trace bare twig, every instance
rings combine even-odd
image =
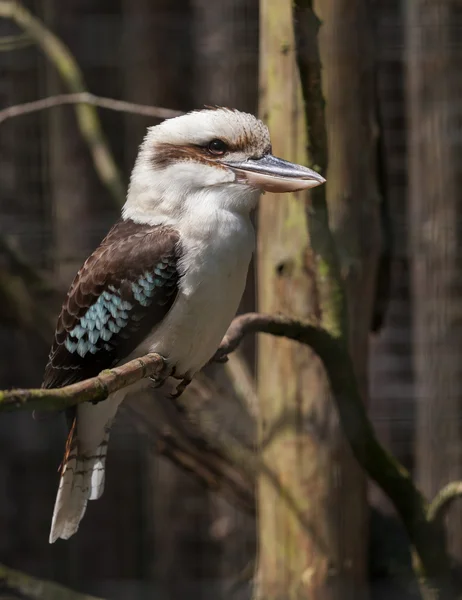
[[[449,483],[440,490],[430,504],[428,511],[428,518],[432,521],[437,520],[442,520],[455,500],[462,497],[462,481],[454,481]]]
[[[41,580],[10,568],[0,564],[0,595],[3,588],[15,596],[27,598],[34,600],[101,600],[95,597],[79,593],[53,582]]]
[[[97,96],[88,92],[83,92],[72,94],[61,94],[13,106],[0,110],[0,124],[8,119],[63,105],[86,104],[110,110],[161,119],[166,119],[175,117],[184,114],[183,112],[171,109],[138,104],[104,97]]]
[[[67,46],[38,19],[33,16],[18,0],[0,0],[0,17],[11,19],[39,46],[57,70],[66,86],[71,93],[86,93],[87,91],[82,71]],[[118,205],[123,204],[125,197],[125,189],[118,170],[102,130],[98,115],[95,107],[89,104],[76,104],[75,109],[78,125],[81,133],[90,150],[96,170],[102,182],[115,199]]]

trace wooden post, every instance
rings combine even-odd
[[[318,359],[307,349],[287,340],[262,337],[259,344],[258,387],[261,414],[260,423],[261,458],[272,474],[261,472],[259,480],[259,546],[258,597],[267,600],[331,599],[362,598],[365,593],[367,528],[364,477],[354,459],[341,431],[325,372]],[[259,216],[258,267],[259,310],[266,312],[281,312],[303,318],[315,315],[325,327],[346,340],[345,302],[339,288],[325,211],[325,202],[313,193],[311,209],[309,197],[301,193],[283,196],[269,195],[262,197]],[[296,21],[307,48],[298,53],[298,69],[293,27],[294,19],[292,2],[262,0],[260,5],[261,65],[261,114],[271,130],[274,153],[290,160],[323,169],[327,152],[326,135],[319,85],[318,49],[315,42],[318,23],[309,2],[298,3]],[[362,155],[357,161],[344,146],[358,122],[358,110],[354,114],[354,102],[362,90],[352,64],[349,74],[355,77],[355,86],[348,97],[334,96],[333,77],[340,75],[325,52],[323,57],[330,70],[322,75],[326,92],[335,99],[329,117],[338,116],[341,103],[347,101],[353,112],[353,120],[344,124],[337,137],[328,127],[329,142],[339,151],[348,154],[343,163],[334,161],[327,174],[337,182],[328,189],[328,202],[335,223],[345,225],[343,241],[358,233],[368,220],[355,218],[359,209],[374,216],[372,223],[377,226],[378,204],[374,184],[374,168]],[[358,318],[351,328],[350,346],[365,391],[367,335],[372,303],[374,270],[365,279],[357,275],[355,262],[347,287],[348,300],[366,293],[359,323],[359,305],[351,304],[350,317]],[[356,144],[365,143],[365,156],[373,150],[373,118],[362,130]],[[302,100],[301,83],[307,96],[305,106]],[[370,249],[371,266],[377,251]],[[325,19],[333,19],[333,5]],[[364,258],[363,253],[355,254],[354,261]],[[367,173],[367,184],[358,183]]]

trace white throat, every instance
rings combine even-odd
[[[199,223],[204,220],[209,222],[214,220],[214,216],[224,211],[248,218],[250,211],[256,207],[260,194],[260,190],[234,182],[235,176],[230,172],[190,161],[173,164],[163,169],[155,170],[145,161],[141,155],[135,164],[125,204],[122,211],[123,218],[152,225],[162,224],[180,227],[186,222],[193,220]]]

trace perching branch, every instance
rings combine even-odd
[[[99,598],[76,592],[54,582],[44,581],[15,570],[0,564],[0,596],[4,590],[12,596],[34,600],[101,600]]]
[[[64,83],[71,93],[86,93],[87,91],[82,71],[67,46],[38,19],[33,16],[18,0],[0,0],[0,17],[12,20],[40,47],[50,61],[56,68]],[[118,205],[122,205],[125,197],[125,188],[103,132],[97,112],[94,106],[87,103],[75,105],[78,126],[82,135],[90,150],[96,170],[102,182],[115,199]]]
[[[58,389],[19,389],[0,392],[0,411],[5,412],[24,409],[32,410],[37,409],[44,411],[62,410],[74,405],[86,402],[92,402],[96,403],[105,400],[110,394],[126,387],[144,378],[151,377],[161,377],[165,374],[166,365],[164,360],[159,354],[147,354],[146,356],[131,361],[119,367],[102,371],[98,376]]]
[[[4,109],[0,110],[0,124],[8,119],[29,114],[51,108],[64,105],[85,104],[115,111],[162,119],[172,118],[184,114],[183,112],[171,109],[138,104],[94,95],[89,92],[83,92],[71,94],[62,94],[8,107]]]

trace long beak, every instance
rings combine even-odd
[[[276,193],[293,192],[300,190],[309,189],[325,183],[326,180],[319,174],[309,168],[295,164],[268,154],[258,159],[248,159],[244,161],[234,162],[224,162],[224,164],[232,169],[236,173],[239,180],[246,183],[262,189],[262,190]]]

